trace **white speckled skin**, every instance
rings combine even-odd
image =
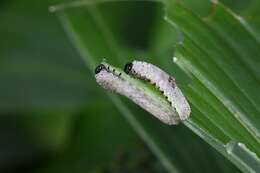
[[[177,86],[175,80],[175,79],[159,68],[154,65],[145,62],[139,61],[133,61],[132,63],[132,67],[130,73],[134,76],[138,78],[146,80],[150,82],[156,86],[159,90],[163,92],[163,93],[171,103],[173,107],[175,107],[178,113],[181,120],[185,120],[189,117],[191,110],[189,105],[187,101],[181,91]]]
[[[116,92],[127,97],[144,109],[149,112],[163,122],[170,125],[174,124],[178,124],[180,120],[176,114],[177,114],[172,108],[170,105],[164,106],[163,107],[157,98],[153,97],[147,93],[140,87],[132,85],[132,84],[120,77],[120,75],[116,75],[110,71],[106,69],[99,71],[95,76],[97,83],[107,90]]]

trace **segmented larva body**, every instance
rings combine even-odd
[[[98,84],[104,88],[110,91],[113,91],[127,97],[144,109],[149,112],[163,122],[170,125],[173,124],[178,124],[180,120],[176,112],[169,103],[168,105],[167,102],[164,98],[165,104],[162,105],[162,100],[159,101],[158,96],[155,95],[151,92],[147,92],[144,88],[134,84],[133,79],[123,72],[119,72],[112,67],[107,65],[108,64],[101,64],[95,68],[95,77]]]
[[[131,63],[129,63],[125,65],[125,67],[124,71],[129,74],[137,78],[145,80],[156,86],[156,88],[160,90],[166,97],[167,99],[176,110],[181,120],[185,120],[189,117],[191,110],[189,105],[187,101],[181,91],[177,86],[174,78],[159,68],[152,64],[140,61],[134,61]]]

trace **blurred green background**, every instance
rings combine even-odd
[[[125,100],[128,104],[146,124],[142,124],[153,136],[156,146],[145,133],[140,137],[140,131],[133,121],[129,124],[129,119],[125,118],[101,88],[95,84],[92,72],[75,48],[75,43],[70,40],[56,15],[48,11],[49,5],[65,2],[61,0],[34,1],[30,0],[2,0],[0,4],[0,36],[1,40],[0,55],[0,172],[73,172],[77,173],[86,172],[96,173],[119,172],[161,173],[166,172],[241,172],[235,166],[204,141],[183,125],[169,127],[159,122],[136,106]],[[110,26],[111,30],[119,35],[118,40],[123,46],[129,57],[137,55],[133,51],[148,58],[150,54],[169,58],[163,65],[170,63],[173,52],[173,44],[182,38],[178,30],[170,29],[167,23],[162,22],[163,13],[161,5],[152,3],[129,3],[103,7],[103,12],[107,18],[106,24]],[[186,0],[182,2],[201,16],[205,16],[212,10],[209,1],[198,1]],[[100,58],[109,57],[100,45],[98,39],[99,31],[89,30],[82,30],[96,49]],[[253,6],[253,1],[240,1],[225,0],[224,4],[239,13],[247,13],[248,8]],[[175,72],[181,84],[185,85],[189,80],[176,65]],[[157,158],[160,153],[158,148],[167,148],[171,159],[164,161],[164,156]],[[117,65],[122,65],[125,60],[119,60]],[[165,30],[160,34],[154,34],[159,30]],[[87,14],[79,10],[78,15]],[[151,59],[155,63],[161,59]],[[78,26],[83,25],[79,21]],[[257,23],[253,24],[257,29]],[[153,128],[155,125],[159,130]]]

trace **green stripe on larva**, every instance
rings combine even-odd
[[[175,107],[173,107],[167,99],[165,95],[164,95],[157,89],[149,83],[144,81],[145,80],[135,78],[129,75],[120,69],[112,66],[105,62],[96,67],[95,72],[95,76],[97,83],[107,90],[116,92],[127,97],[144,109],[149,112],[163,122],[170,125],[173,124],[177,124],[181,121],[180,117],[177,112]]]

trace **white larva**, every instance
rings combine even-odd
[[[95,72],[95,76],[97,83],[107,90],[116,92],[127,97],[144,109],[149,112],[163,122],[170,125],[174,124],[178,124],[180,121],[178,114],[175,110],[163,96],[159,95],[159,96],[153,92],[148,91],[146,87],[144,87],[144,83],[139,81],[139,82],[122,71],[122,72],[111,66],[105,63],[103,63],[96,67]]]
[[[187,101],[181,91],[176,84],[175,79],[159,68],[149,63],[141,61],[134,61],[131,63],[129,63],[125,65],[124,71],[129,74],[137,78],[145,80],[150,82],[156,86],[167,98],[172,105],[176,110],[181,120],[185,120],[189,117],[191,110],[191,109]]]

